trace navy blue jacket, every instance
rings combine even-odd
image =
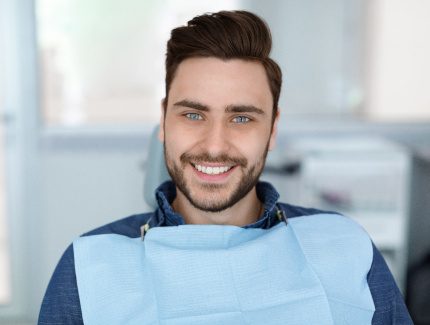
[[[50,281],[41,307],[38,324],[83,324],[79,295],[77,285],[74,261],[73,245],[70,245],[65,251],[58,264]],[[402,296],[381,254],[373,244],[373,261],[367,277],[368,283],[375,306],[375,311],[372,321],[372,325],[393,324],[413,324],[406,307]],[[88,236],[103,234],[118,234],[133,238],[140,237],[140,227],[149,221],[151,227],[162,226],[175,226],[185,224],[182,216],[174,212],[170,204],[174,200],[176,193],[174,183],[166,182],[159,187],[156,193],[157,200],[159,207],[155,212],[135,215],[119,220],[96,229],[83,235]],[[247,225],[243,228],[260,228],[267,229],[280,222],[275,212],[275,206],[280,194],[268,183],[260,182],[257,186],[257,195],[264,204],[264,213],[255,223]],[[278,203],[288,218],[301,217],[328,212],[308,208],[304,208],[282,203]]]

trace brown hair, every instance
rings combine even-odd
[[[219,12],[197,16],[188,22],[186,26],[182,26],[172,30],[170,39],[167,44],[166,63],[166,97],[164,101],[164,109],[166,109],[169,90],[179,64],[185,59],[193,57],[216,57],[224,60],[237,58],[247,60],[254,60],[260,62],[265,68],[273,98],[273,121],[276,116],[282,81],[282,73],[277,63],[269,57],[272,43],[270,31],[266,23],[259,17],[251,12],[243,11],[221,11]]]

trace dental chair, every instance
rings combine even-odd
[[[143,188],[144,200],[151,208],[155,210],[158,206],[155,197],[155,191],[159,185],[168,180],[170,180],[170,177],[168,173],[165,165],[163,145],[158,139],[158,135],[160,127],[158,124],[151,133],[145,166],[145,175]]]

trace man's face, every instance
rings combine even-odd
[[[165,114],[160,121],[164,124],[160,132],[160,140],[164,142],[164,146],[167,169],[177,187],[193,206],[201,210],[215,212],[224,210],[234,205],[253,189],[263,169],[268,149],[273,148],[277,121],[272,130],[272,97],[264,67],[258,62],[233,59],[225,61],[215,58],[191,58],[183,61],[179,66],[171,85]]]

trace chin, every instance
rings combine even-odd
[[[193,191],[186,196],[189,202],[196,208],[203,211],[212,212],[219,212],[225,210],[231,206],[231,191],[222,195],[213,192],[217,190],[211,190],[207,188],[203,188],[196,191]],[[196,192],[198,193],[196,196]]]

